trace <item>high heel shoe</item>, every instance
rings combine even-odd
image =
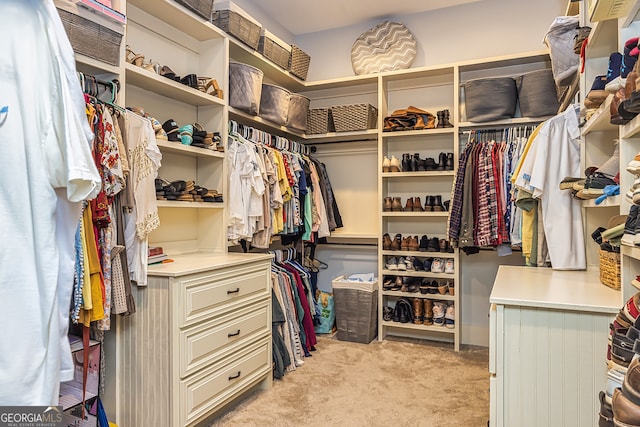
[[[137,66],[142,66],[144,61],[144,55],[137,54],[131,50],[130,46],[128,44],[126,47],[126,60],[127,62]]]
[[[221,99],[223,99],[223,92],[218,83],[216,79],[209,79],[209,81],[205,84],[204,88],[204,92],[211,95],[215,96]]]
[[[143,63],[142,68],[146,69],[147,70],[156,74],[160,74],[160,67],[159,63],[150,61],[149,62]]]

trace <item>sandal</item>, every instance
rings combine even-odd
[[[127,45],[126,48],[126,62],[130,63],[137,66],[142,66],[144,61],[144,55],[139,55],[132,51],[129,45]]]
[[[193,126],[189,124],[183,126],[179,129],[179,133],[181,142],[184,145],[190,145],[193,141]]]
[[[181,79],[167,66],[165,65],[160,68],[159,73],[162,76],[172,80],[176,80],[178,81]]]
[[[216,79],[211,79],[205,84],[204,88],[204,92],[211,95],[218,97],[218,98],[223,99],[223,92],[218,83]]]
[[[160,70],[160,66],[159,63],[150,61],[146,63],[143,63],[142,68],[146,69],[147,70],[156,74],[159,74]]]

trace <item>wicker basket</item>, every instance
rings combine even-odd
[[[331,108],[336,132],[357,131],[371,129],[375,129],[376,125],[378,112],[376,108],[369,104],[348,104],[344,105],[332,106]]]
[[[267,36],[265,35],[261,35],[259,40],[258,51],[266,57],[282,68],[286,70],[289,64],[291,52]]]
[[[377,316],[378,296],[377,282],[371,283],[363,282],[362,284],[345,281],[343,275],[332,281],[335,308],[337,331],[337,339],[344,341],[348,341],[368,344],[377,336]]]
[[[119,66],[120,62],[120,47],[122,34],[105,27],[95,22],[65,10],[58,8],[58,12],[74,52],[106,63],[115,66]]]
[[[335,128],[332,115],[331,109],[327,108],[319,108],[315,109],[310,109],[308,114],[307,123],[307,134],[322,134],[331,132],[335,132]]]
[[[220,28],[224,31],[234,36],[256,51],[258,48],[261,30],[261,27],[233,10],[220,10],[218,11],[214,11],[211,19],[213,24]]]
[[[306,80],[310,62],[310,56],[295,45],[291,45],[291,58],[289,64],[289,71],[296,76],[303,80]]]
[[[621,290],[621,278],[620,255],[619,253],[612,252],[601,250],[599,250],[600,272],[600,280],[602,284],[616,290]]]
[[[208,21],[210,21],[212,17],[214,0],[176,0],[178,3],[183,5],[187,8]]]

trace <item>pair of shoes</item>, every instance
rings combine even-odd
[[[392,155],[390,160],[387,156],[384,156],[383,160],[382,169],[383,173],[395,172],[402,172],[402,168],[400,162],[396,157]]]
[[[451,128],[455,126],[450,122],[450,113],[448,109],[446,109],[441,111],[437,111],[437,115],[438,123],[436,127],[439,128]]]
[[[219,98],[223,100],[223,91],[220,87],[216,79],[208,77],[197,77],[197,84],[196,88],[203,92]]]
[[[633,37],[625,42],[622,55],[618,52],[613,52],[609,58],[609,65],[607,73],[607,78],[605,88],[608,93],[615,93],[620,89],[624,89],[628,75],[634,67],[639,55],[638,45],[639,37]]]
[[[611,185],[619,185],[612,178],[604,174],[599,172],[595,172],[594,174],[587,177],[585,181],[583,190],[584,194],[589,195],[596,195],[596,196],[604,194],[604,190],[606,186]]]
[[[393,321],[403,323],[409,323],[414,321],[414,316],[413,307],[411,303],[407,299],[403,298],[398,300],[394,309]]]
[[[385,197],[383,200],[383,212],[402,212],[403,210],[401,199],[400,197]]]
[[[446,210],[443,204],[441,195],[434,195],[436,196],[427,195],[425,198],[424,210],[428,212],[442,212]]]
[[[129,45],[126,45],[126,54],[125,58],[126,62],[137,66],[142,66],[144,62],[144,55],[138,54],[137,54],[131,49]]]
[[[411,197],[407,199],[404,210],[406,212],[420,212],[424,211],[424,209],[421,203],[420,197]]]
[[[436,326],[445,326],[445,318],[447,306],[446,302],[438,301],[433,301],[433,324]]]
[[[403,251],[418,251],[419,249],[418,237],[416,236],[410,236],[406,238],[402,238],[401,248],[399,248]]]

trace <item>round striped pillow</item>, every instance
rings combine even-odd
[[[404,69],[410,68],[414,61],[417,52],[416,41],[411,32],[402,24],[396,22],[384,21],[359,36],[353,45],[351,51],[352,66],[356,75]]]

